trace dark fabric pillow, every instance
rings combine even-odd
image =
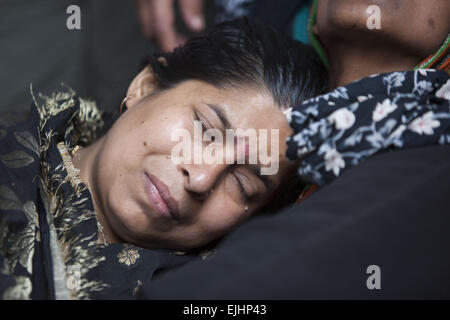
[[[167,272],[140,291],[141,298],[160,299],[285,299],[318,298],[450,298],[450,161],[450,147],[437,146],[390,152],[378,155],[347,171],[338,179],[314,193],[298,207],[292,207],[276,215],[259,217],[244,224],[223,240],[214,256],[208,261],[193,261],[178,269]],[[369,290],[366,283],[371,274],[367,274],[367,268],[372,265],[380,266],[380,289]]]

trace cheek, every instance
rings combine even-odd
[[[174,115],[166,115],[162,114],[159,117],[146,121],[141,133],[142,139],[146,141],[151,154],[161,154],[170,155],[172,149],[177,142],[177,140],[173,137],[176,132],[180,130],[184,130],[188,129],[188,125],[192,126],[192,121],[190,124],[186,116],[180,115],[178,117],[174,117]]]
[[[244,211],[243,208],[225,196],[219,195],[214,198],[212,198],[205,203],[200,210],[197,223],[200,230],[200,234],[204,234],[211,238],[216,238],[221,236],[246,219],[247,215]]]
[[[145,147],[146,154],[157,155],[170,155],[173,148],[178,142],[177,140],[172,138],[177,131],[182,130],[191,132],[193,128],[193,120],[189,108],[184,106],[161,106],[158,110],[154,107],[151,109],[150,106],[143,106],[142,111],[144,111],[146,107],[152,110],[145,112],[141,112],[137,115],[136,119],[132,120],[130,126],[135,128],[130,133],[134,135],[129,137],[130,140],[138,140],[142,148]]]
[[[113,128],[108,133],[108,142],[107,147],[116,160],[122,159],[122,162],[135,162],[140,160],[147,155],[170,155],[172,149],[176,142],[171,140],[173,132],[178,129],[183,128],[187,129],[193,124],[189,120],[188,116],[183,113],[183,108],[161,108],[166,111],[158,112],[144,109],[145,107],[152,108],[144,105],[141,109],[127,115],[123,119],[119,119]]]

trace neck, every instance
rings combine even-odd
[[[362,78],[375,74],[407,70],[412,70],[422,60],[414,56],[408,56],[397,51],[388,49],[380,50],[380,45],[371,47],[365,46],[361,46],[349,45],[345,43],[341,43],[333,47],[333,52],[327,56],[330,57],[330,70],[329,77],[330,89],[335,89],[336,87],[345,85]],[[381,46],[383,48],[387,46]]]
[[[113,243],[120,242],[120,239],[116,236],[111,227],[104,210],[100,203],[98,190],[96,189],[96,185],[92,179],[95,160],[102,145],[104,137],[102,137],[94,143],[87,147],[81,148],[74,156],[72,160],[75,167],[80,170],[80,177],[84,184],[88,186],[90,191],[96,215],[97,221],[100,225],[99,230],[99,242],[104,243]]]

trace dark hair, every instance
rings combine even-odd
[[[142,67],[149,65],[153,70],[159,89],[163,90],[172,88],[183,81],[193,79],[203,81],[218,87],[235,86],[248,86],[267,89],[271,94],[275,102],[281,107],[288,107],[298,105],[304,100],[319,95],[327,90],[327,72],[320,59],[312,48],[294,40],[259,22],[245,17],[218,24],[204,35],[190,39],[186,44],[168,53],[148,55],[144,60]],[[276,194],[270,204],[263,209],[261,213],[273,212],[295,201],[305,184],[294,174]],[[164,58],[166,62],[162,62],[160,58]]]
[[[149,64],[152,68],[160,89],[169,89],[186,80],[193,79],[203,81],[218,87],[247,85],[255,87],[265,87],[271,94],[275,102],[280,106],[291,106],[299,104],[304,100],[322,94],[327,88],[327,73],[315,51],[310,47],[294,40],[257,21],[246,18],[240,18],[219,24],[204,35],[190,39],[186,44],[169,53],[149,55],[144,59],[144,66]],[[160,57],[164,57],[167,63],[160,63]]]

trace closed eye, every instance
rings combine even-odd
[[[202,127],[202,132],[204,132],[209,128],[206,128],[205,123],[204,119],[203,121],[203,116],[201,116],[199,112],[196,109],[194,112],[194,119],[195,121],[199,121],[201,123]]]
[[[247,203],[249,201],[250,197],[247,191],[246,192],[245,184],[241,179],[236,173],[232,173],[233,177],[239,189],[241,197],[241,199],[243,203]]]

